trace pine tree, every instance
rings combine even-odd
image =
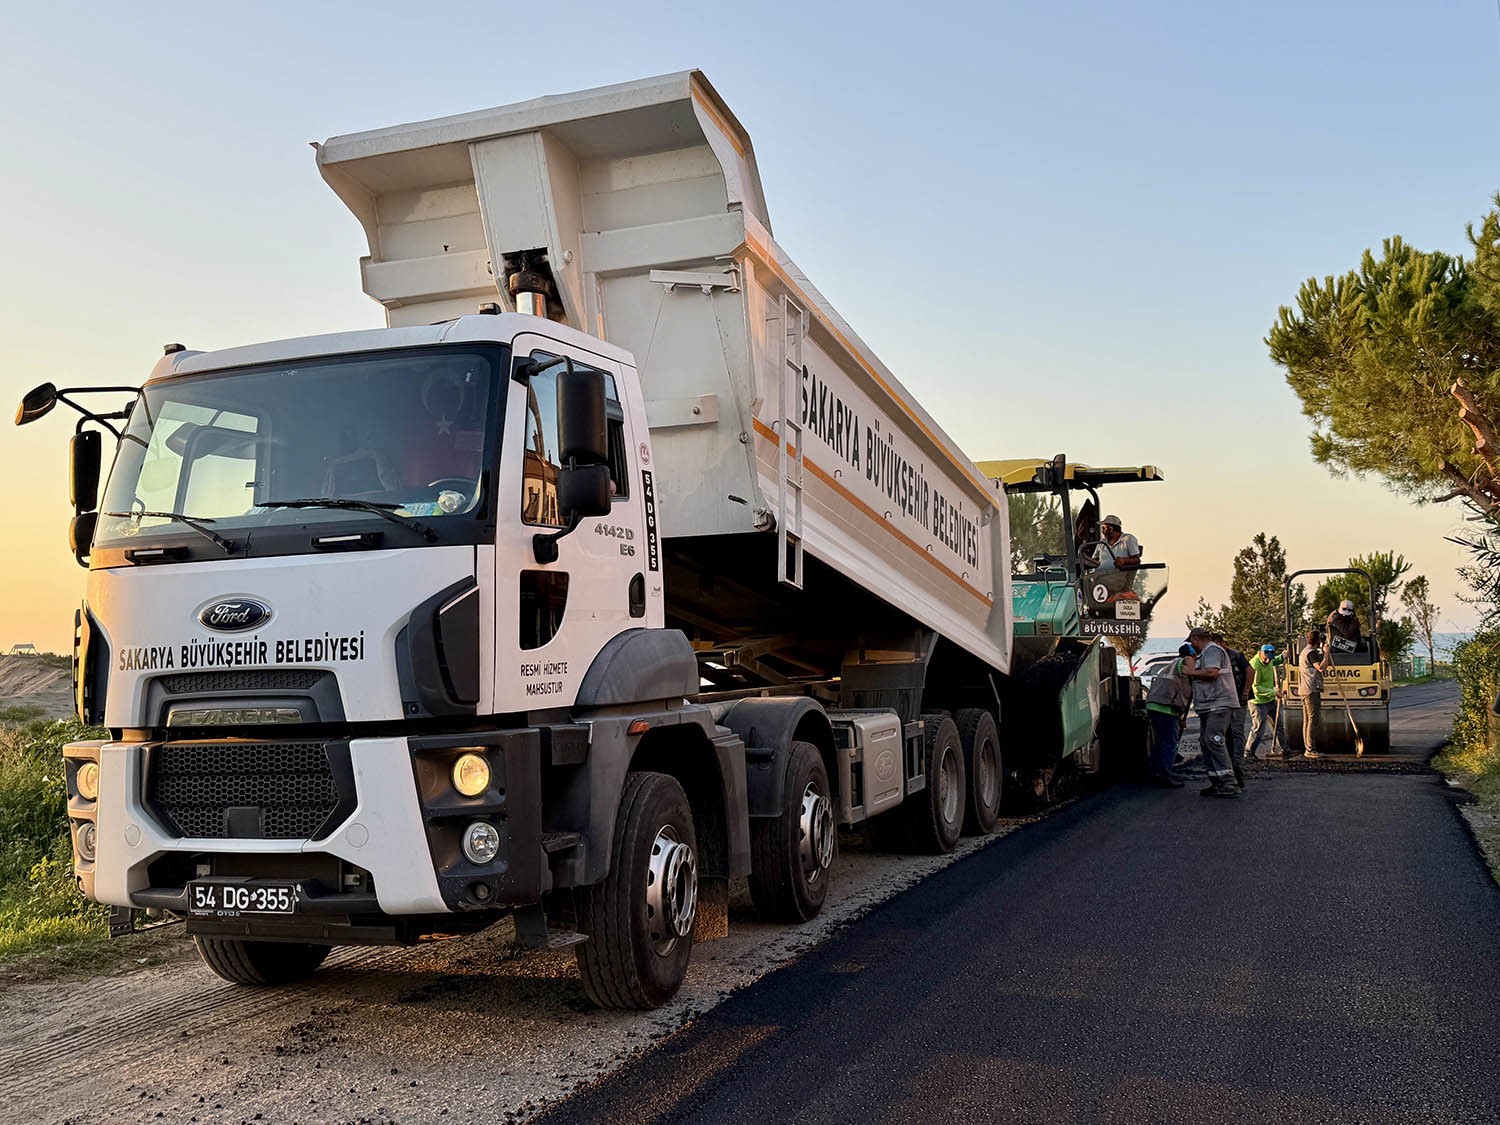
[[[1255,651],[1264,643],[1284,644],[1287,630],[1286,556],[1278,537],[1260,531],[1235,557],[1229,603],[1215,610],[1202,598],[1187,621],[1189,628],[1199,625],[1223,633],[1230,646],[1248,653]],[[1300,630],[1307,615],[1307,594],[1300,582],[1291,589],[1291,615],[1293,632]]]

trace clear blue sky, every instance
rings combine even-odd
[[[1449,628],[1471,621],[1453,595],[1459,551],[1441,541],[1460,513],[1414,510],[1373,482],[1334,481],[1307,456],[1307,426],[1261,343],[1277,309],[1308,275],[1343,271],[1387,234],[1455,252],[1499,185],[1500,19],[1493,0],[1427,5],[1396,3],[851,5],[495,4],[23,5],[10,0],[0,41],[0,263],[0,397],[9,403],[33,383],[136,382],[170,339],[202,348],[382,323],[358,285],[359,228],[316,174],[309,140],[692,67],[702,67],[753,136],[776,236],[855,328],[975,458],[1068,454],[1093,463],[1157,462],[1170,481],[1114,503],[1154,557],[1174,564],[1174,590],[1161,612],[1179,620],[1199,597],[1225,598],[1233,552],[1260,529],[1280,534],[1295,566],[1335,565],[1351,553],[1395,547],[1431,576]],[[38,425],[0,439],[1,566],[0,641],[64,646],[83,579],[66,552],[65,427]]]

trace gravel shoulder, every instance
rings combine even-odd
[[[896,857],[842,844],[829,901],[818,919],[796,928],[758,922],[742,885],[732,899],[730,938],[696,946],[688,981],[674,1003],[653,1013],[606,1013],[590,1008],[570,953],[531,954],[514,949],[508,922],[473,937],[408,949],[336,950],[325,969],[303,986],[253,991],[225,984],[200,965],[186,940],[139,971],[62,981],[0,981],[0,1119],[30,1122],[306,1122],[524,1119],[614,1069],[767,973],[796,959],[880,903],[1027,822],[1009,819],[989,838],[964,840],[952,856]]]

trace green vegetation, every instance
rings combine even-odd
[[[1272,360],[1282,367],[1313,426],[1312,455],[1336,474],[1373,472],[1417,500],[1437,501],[1464,498],[1487,511],[1500,496],[1495,479],[1494,448],[1476,448],[1474,423],[1500,414],[1500,210],[1492,210],[1468,233],[1473,259],[1417,250],[1398,236],[1385,240],[1379,257],[1367,249],[1357,269],[1338,277],[1308,278],[1297,295],[1296,308],[1282,307],[1266,338]]]
[[[98,735],[74,720],[46,721],[35,708],[13,707],[0,710],[0,839],[6,842],[0,853],[0,962],[58,947],[98,942],[105,938],[107,912],[82,898],[73,884],[61,747],[65,742]]]
[[[1293,307],[1282,306],[1265,342],[1312,424],[1311,452],[1336,475],[1374,473],[1418,503],[1460,501],[1478,527],[1453,541],[1470,549],[1474,564],[1459,571],[1472,593],[1461,599],[1479,611],[1479,632],[1466,660],[1456,661],[1464,695],[1454,749],[1446,757],[1456,774],[1483,788],[1493,768],[1475,732],[1484,730],[1494,689],[1490,651],[1500,640],[1500,426],[1500,205],[1499,195],[1493,208],[1467,230],[1471,258],[1418,250],[1397,236],[1384,241],[1379,256],[1367,249],[1355,271],[1306,280]],[[1413,635],[1429,639],[1437,614],[1423,589],[1419,600],[1403,599],[1412,614]],[[1382,647],[1403,639],[1382,636]]]
[[[1060,504],[1055,495],[1044,493],[1018,493],[1008,497],[1012,573],[1027,573],[1031,571],[1036,558],[1045,555],[1065,555],[1068,548],[1068,533],[1063,524]]]
[[[1461,693],[1461,703],[1450,747],[1434,760],[1434,764],[1447,776],[1473,793],[1477,800],[1478,815],[1469,818],[1493,871],[1500,879],[1500,730],[1492,738],[1489,727],[1490,708],[1500,690],[1500,630],[1490,629],[1459,646],[1455,653],[1453,668]]]

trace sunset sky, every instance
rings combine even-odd
[[[383,324],[382,311],[359,290],[360,227],[315,172],[311,140],[694,67],[703,69],[753,137],[776,237],[869,345],[975,459],[1066,454],[1094,464],[1157,463],[1168,480],[1105,501],[1174,577],[1155,634],[1170,635],[1199,597],[1226,599],[1233,553],[1261,530],[1279,535],[1294,567],[1338,565],[1351,554],[1395,548],[1431,579],[1446,630],[1468,628],[1474,616],[1457,598],[1459,509],[1418,509],[1373,481],[1335,480],[1308,456],[1308,427],[1262,339],[1305,277],[1349,270],[1364,249],[1397,232],[1418,246],[1465,254],[1464,224],[1481,216],[1499,187],[1500,21],[1493,0],[1437,5],[1386,2],[1000,3],[977,4],[398,4],[6,4],[0,71],[5,143],[0,163],[0,397],[8,410],[30,385],[137,384],[170,340],[203,349]],[[0,651],[19,641],[65,652],[85,577],[67,550],[66,446],[73,420],[58,415],[0,438]]]

